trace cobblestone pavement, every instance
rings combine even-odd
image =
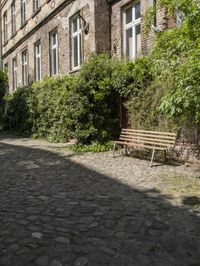
[[[139,266],[147,265],[164,266],[172,265],[189,266],[200,265],[200,209],[187,206],[177,199],[162,192],[163,184],[162,179],[164,175],[171,176],[179,175],[185,178],[200,178],[199,166],[191,167],[181,166],[162,166],[149,168],[149,161],[119,156],[113,159],[111,152],[96,154],[77,155],[70,152],[62,145],[54,145],[41,141],[3,137],[1,135],[0,140],[0,266],[30,266],[34,265],[43,266],[65,266],[69,265],[82,266],[88,265]]]

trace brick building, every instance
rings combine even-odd
[[[144,34],[144,19],[145,13],[148,7],[154,4],[155,0],[143,0],[139,1],[127,0],[0,0],[1,32],[1,45],[2,67],[8,71],[9,77],[9,90],[12,91],[19,86],[26,85],[32,81],[39,80],[47,76],[61,75],[78,71],[83,61],[87,59],[92,52],[111,52],[112,56],[125,57],[132,59],[140,55],[147,53],[151,46],[153,35],[153,31],[148,34]],[[172,25],[167,16],[165,10],[159,10],[154,21],[156,29],[162,30]]]

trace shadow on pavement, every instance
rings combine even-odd
[[[189,208],[182,208],[171,205],[166,198],[162,197],[158,190],[141,191],[130,187],[73,161],[69,158],[44,150],[0,143],[0,265],[13,266],[51,265],[55,266],[78,265],[82,266],[87,265],[93,266],[98,265],[141,266],[145,265],[166,266],[178,265],[183,266],[200,265],[200,220],[198,216],[191,212]]]

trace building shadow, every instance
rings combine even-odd
[[[151,265],[160,266],[189,266],[200,265],[200,220],[198,213],[192,212],[189,206],[177,207],[169,203],[169,199],[165,197],[156,189],[143,191],[121,183],[113,178],[93,170],[73,161],[73,158],[65,157],[55,153],[36,148],[31,148],[0,143],[0,265],[13,266],[51,265],[55,266],[78,265],[82,266],[87,265],[94,266],[98,265],[129,266]]]

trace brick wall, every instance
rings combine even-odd
[[[65,74],[71,71],[70,65],[71,51],[70,22],[70,18],[79,11],[81,15],[87,23],[89,23],[89,32],[83,32],[83,52],[84,60],[86,60],[90,54],[98,49],[98,51],[105,51],[109,49],[109,12],[107,2],[97,0],[93,1],[87,0],[75,0],[73,1],[64,1],[62,2],[69,2],[58,11],[54,15],[55,9],[60,6],[54,1],[44,5],[38,15],[31,17],[29,12],[29,17],[27,25],[20,30],[20,25],[17,26],[18,30],[16,35],[12,39],[10,34],[9,36],[9,40],[7,44],[3,46],[3,64],[8,63],[9,81],[11,91],[13,86],[12,75],[12,58],[17,57],[18,84],[22,85],[22,58],[21,54],[24,49],[28,49],[29,80],[34,80],[34,44],[39,40],[41,41],[42,53],[42,78],[50,75],[49,35],[49,33],[56,28],[58,33],[59,59],[59,74]],[[101,24],[102,16],[106,11],[106,19],[104,25]],[[8,1],[2,10],[10,9],[9,8],[11,1]],[[20,22],[19,14],[17,20],[19,24]],[[10,17],[8,27],[11,27],[10,22]],[[50,5],[48,10],[46,5]],[[98,4],[100,8],[98,10]],[[104,26],[106,29],[104,32]]]
[[[122,36],[122,11],[125,6],[135,1],[131,0],[53,0],[48,2],[45,0],[40,0],[41,5],[41,9],[37,14],[33,14],[32,1],[27,1],[27,22],[25,26],[21,27],[21,18],[20,1],[16,0],[17,32],[14,36],[11,36],[11,4],[12,0],[4,0],[1,6],[1,11],[2,15],[7,9],[8,19],[8,42],[2,46],[2,51],[3,65],[8,64],[10,91],[13,87],[12,74],[12,59],[17,56],[17,70],[18,84],[22,85],[22,58],[21,54],[24,49],[28,49],[29,80],[34,80],[34,44],[39,40],[41,41],[42,53],[42,78],[50,75],[49,37],[49,33],[56,28],[58,33],[59,59],[59,74],[65,74],[71,71],[71,48],[70,25],[70,18],[79,11],[86,23],[88,32],[83,31],[83,56],[85,61],[92,52],[111,52],[115,56],[121,58],[123,53]],[[151,4],[152,0],[141,0],[141,10],[142,20],[141,24],[142,34],[142,53],[145,54],[151,49],[153,40],[155,34],[151,32],[145,36],[144,31],[144,19],[146,10]],[[157,15],[157,25],[158,29],[163,30],[170,26],[174,27],[174,21],[168,18],[165,9],[160,9]]]
[[[110,6],[107,0],[95,0],[95,44],[96,50],[97,52],[101,52],[103,51],[105,52],[110,51]]]

